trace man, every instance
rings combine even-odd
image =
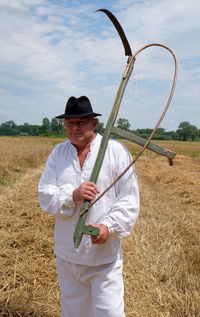
[[[68,140],[56,146],[48,158],[45,170],[42,175],[39,184],[39,201],[42,208],[56,218],[55,229],[55,250],[58,279],[61,292],[61,305],[62,317],[124,317],[123,287],[122,272],[122,254],[120,240],[130,234],[138,215],[139,207],[139,200],[138,187],[134,167],[130,168],[126,174],[98,201],[88,210],[87,223],[97,227],[101,230],[98,236],[83,235],[79,248],[74,248],[73,235],[80,214],[81,204],[84,199],[92,201],[127,167],[131,160],[130,154],[122,144],[113,140],[109,140],[100,172],[96,184],[89,181],[97,156],[102,137],[95,133],[99,114],[93,112],[89,99],[83,96],[78,98],[70,97],[66,105],[65,113],[56,118],[64,118],[64,123]]]

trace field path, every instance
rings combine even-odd
[[[180,317],[194,317],[200,315],[200,300],[199,291],[200,269],[199,240],[200,221],[199,217],[200,205],[200,160],[191,159],[184,156],[177,156],[173,167],[168,166],[168,161],[160,157],[153,158],[143,157],[135,164],[140,188],[141,208],[139,219],[131,235],[123,241],[124,263],[126,317],[155,317],[159,316]],[[1,206],[0,213],[1,242],[0,247],[0,273],[2,277],[0,283],[0,316],[27,316],[56,317],[60,316],[59,303],[59,295],[53,250],[54,219],[40,209],[37,197],[37,185],[43,168],[28,172],[12,189],[6,189],[0,197]]]

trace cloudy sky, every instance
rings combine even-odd
[[[127,36],[133,52],[150,43],[161,43],[173,50],[178,61],[178,75],[174,98],[161,126],[168,131],[177,129],[180,122],[187,121],[200,128],[200,43],[199,39],[200,29],[200,2],[196,0],[101,0],[0,0],[0,124],[11,119],[18,124],[41,124],[44,117],[52,118],[64,112],[66,101],[72,95],[76,96],[87,95],[91,100],[94,111],[102,113],[102,121],[106,123],[114,101],[127,62],[121,42],[112,24],[104,13],[94,11],[100,8],[105,8],[111,11],[119,20]],[[146,49],[137,56],[134,70],[130,79],[119,111],[118,118],[127,118],[131,124],[132,129],[154,127],[167,101],[173,79],[174,61],[169,52],[159,47]]]

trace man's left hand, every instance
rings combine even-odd
[[[91,239],[93,244],[103,244],[107,241],[109,236],[109,232],[108,227],[103,224],[99,224],[95,225],[91,225],[91,226],[99,228],[100,232],[98,236],[93,236],[92,234]]]

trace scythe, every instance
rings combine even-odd
[[[74,247],[78,248],[82,238],[83,234],[93,235],[97,236],[100,230],[96,227],[85,225],[88,210],[92,206],[118,181],[137,160],[146,148],[165,156],[168,158],[170,165],[173,165],[172,160],[175,155],[176,154],[159,146],[151,143],[152,138],[165,115],[168,109],[174,93],[177,71],[177,63],[175,55],[171,49],[164,45],[155,43],[144,46],[132,55],[132,52],[129,43],[123,30],[120,24],[114,15],[109,11],[105,9],[100,9],[96,11],[103,11],[110,19],[114,25],[122,41],[125,51],[125,55],[128,56],[127,64],[119,87],[115,99],[110,115],[108,119],[97,157],[96,161],[94,165],[90,181],[96,183],[100,171],[110,135],[112,133],[132,141],[142,146],[143,146],[135,158],[117,178],[92,202],[85,200],[83,202],[78,222],[75,229],[73,238],[74,242]],[[166,105],[161,116],[148,140],[140,138],[132,133],[126,131],[115,127],[114,126],[125,89],[131,75],[135,61],[135,58],[141,51],[152,46],[160,46],[167,50],[172,54],[175,63],[174,78],[170,94]]]

